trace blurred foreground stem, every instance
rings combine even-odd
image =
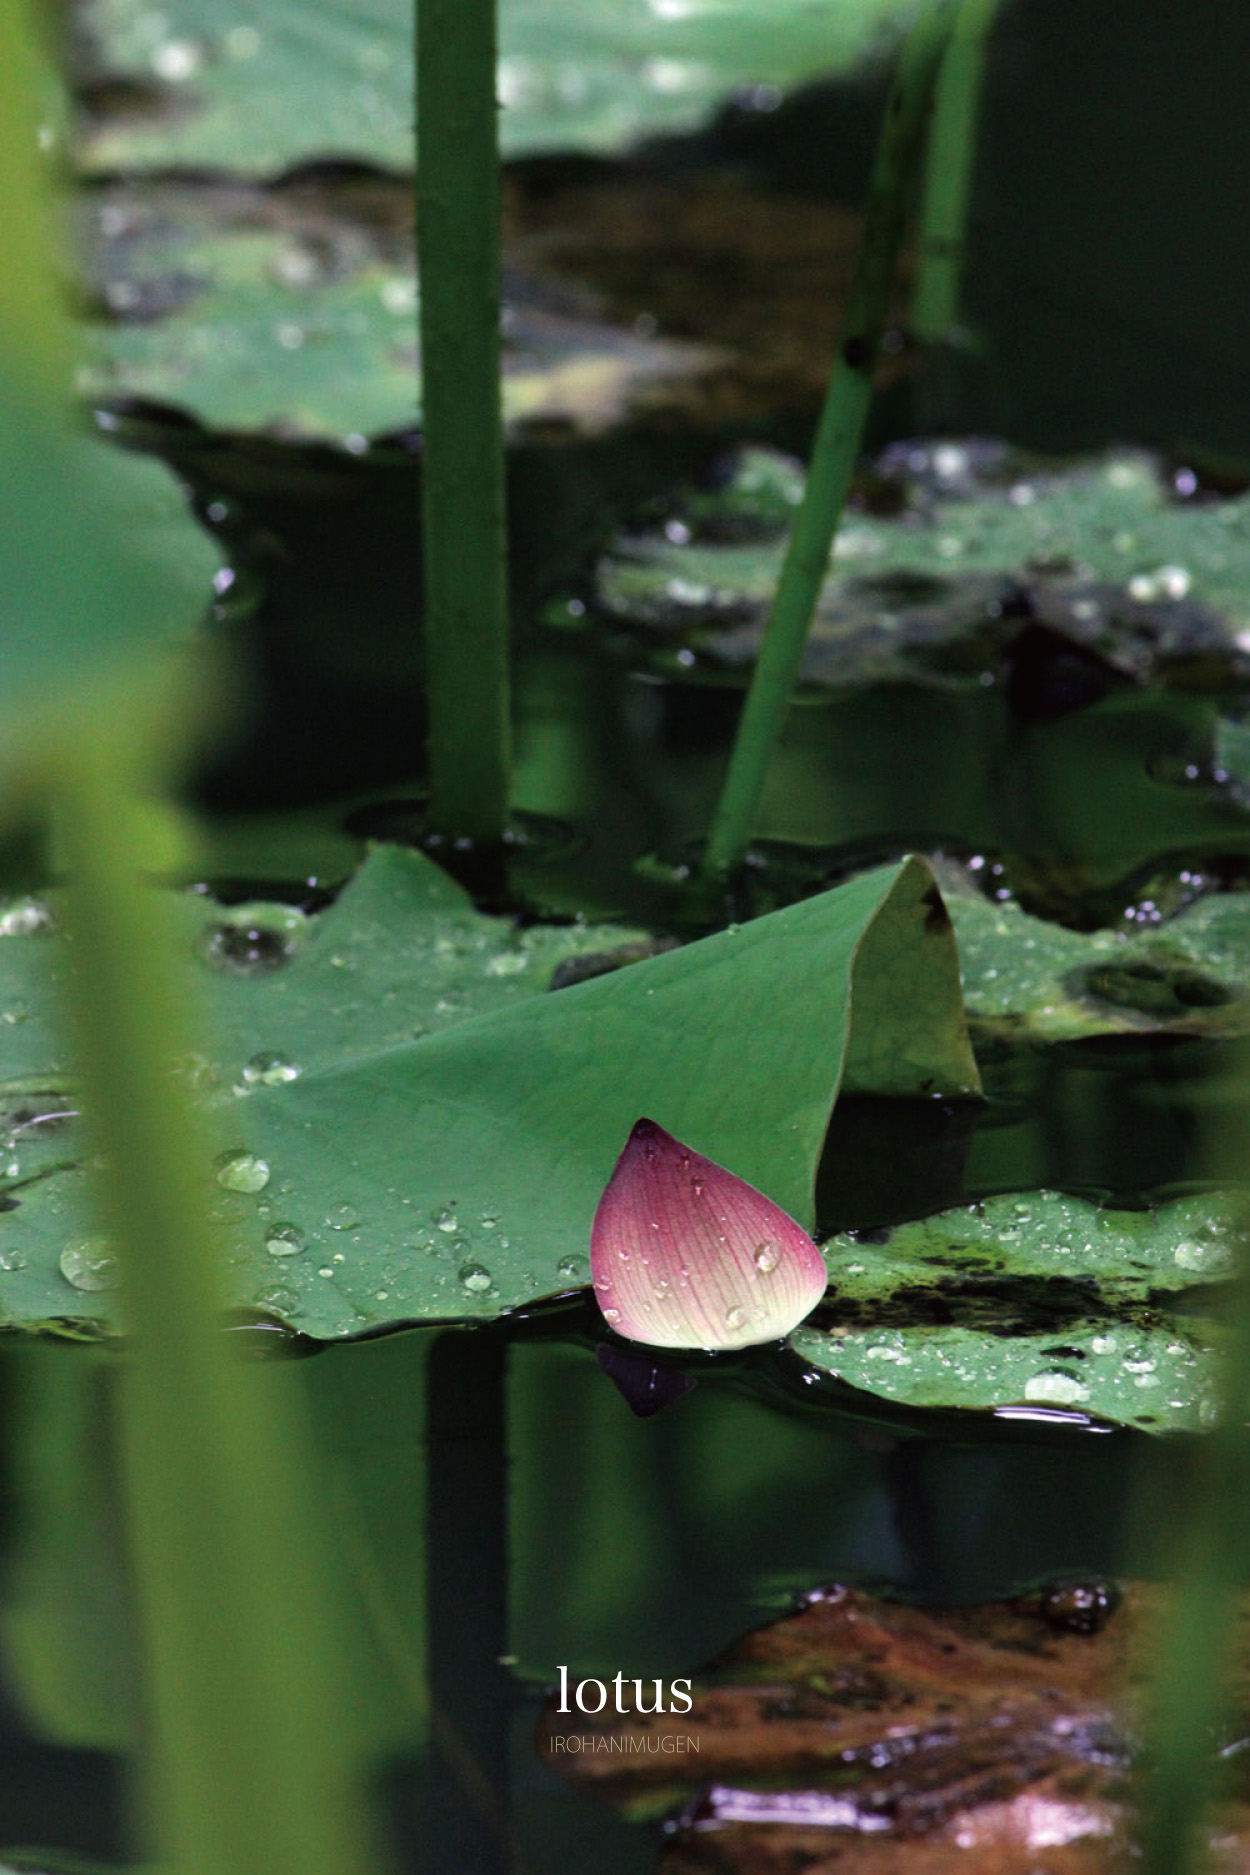
[[[778,585],[703,858],[700,891],[731,881],[743,865],[771,760],[788,713],[806,639],[861,446],[898,259],[938,73],[951,28],[954,0],[926,0],[905,42],[887,104],[872,177],[863,242],[847,305],[842,339],[813,448],[803,499],[796,515]]]
[[[496,45],[495,0],[417,0],[418,182],[417,191],[424,438],[423,481],[424,626],[429,718],[430,827],[433,834],[487,845],[502,842],[509,807],[510,725],[504,452],[500,375],[500,189],[495,75]]]
[[[106,1157],[98,1182],[99,1210],[122,1267],[129,1338],[123,1360],[121,1435],[127,1515],[143,1647],[150,1744],[143,1768],[143,1852],[177,1875],[360,1875],[372,1864],[354,1803],[351,1707],[336,1654],[338,1627],[325,1585],[318,1529],[303,1495],[309,1479],[299,1427],[278,1425],[262,1401],[259,1370],[232,1359],[222,1318],[223,1290],[207,1216],[209,1177],[204,1145],[174,1063],[187,1058],[187,983],[164,927],[159,895],[139,882],[146,842],[121,740],[83,734],[61,757],[58,773],[73,958],[69,998],[93,1143]]]
[[[1250,1255],[1250,1201],[1243,1194],[1232,1329],[1224,1362],[1219,1424],[1194,1445],[1185,1495],[1167,1560],[1178,1584],[1160,1627],[1151,1664],[1154,1694],[1140,1822],[1140,1875],[1195,1875],[1210,1862],[1200,1827],[1216,1782],[1218,1742],[1244,1643],[1241,1603],[1250,1569]],[[1243,1104],[1250,1072],[1242,1050]]]

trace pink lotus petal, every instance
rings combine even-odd
[[[592,1230],[591,1261],[595,1295],[607,1323],[621,1336],[660,1347],[730,1349],[776,1340],[794,1328],[818,1303],[829,1281],[822,1256],[807,1234],[766,1196],[713,1161],[688,1148],[647,1118],[634,1126],[597,1209]]]

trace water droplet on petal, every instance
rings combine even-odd
[[[780,1260],[780,1246],[771,1242],[764,1242],[756,1246],[753,1259],[756,1269],[762,1274],[770,1274],[777,1268]]]
[[[256,1194],[265,1188],[270,1179],[270,1166],[262,1158],[245,1150],[234,1150],[221,1155],[215,1162],[217,1183],[229,1190],[246,1194]]]
[[[732,1331],[736,1331],[745,1325],[747,1318],[746,1311],[740,1307],[734,1307],[727,1311],[724,1318],[726,1327]]]
[[[96,1237],[75,1239],[65,1246],[59,1260],[62,1274],[71,1285],[82,1291],[91,1292],[109,1290],[117,1287],[120,1280],[120,1272],[116,1258],[107,1239]]]

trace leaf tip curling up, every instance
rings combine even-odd
[[[648,1118],[635,1123],[598,1206],[592,1228],[591,1261],[595,1296],[607,1324],[622,1337],[660,1347],[713,1350],[735,1349],[776,1340],[790,1332],[818,1303],[829,1280],[821,1253],[801,1227],[766,1196],[713,1161],[686,1146]]]

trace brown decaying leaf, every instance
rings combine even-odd
[[[656,1875],[1108,1875],[1131,1864],[1127,1835],[1130,1747],[1159,1596],[1151,1587],[1069,1583],[1014,1601],[960,1609],[919,1609],[837,1587],[732,1647],[696,1682],[690,1715],[562,1717],[550,1701],[539,1724],[539,1750],[556,1771],[637,1818],[668,1815],[678,1822]],[[1222,1811],[1210,1838],[1220,1875],[1250,1870],[1250,1809],[1238,1798]],[[606,1742],[570,1751],[569,1737]]]

